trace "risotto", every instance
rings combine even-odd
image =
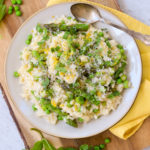
[[[88,24],[81,23],[71,17],[62,16],[54,19],[48,24],[38,24],[31,32],[28,36],[26,42],[27,46],[22,50],[20,54],[21,66],[18,71],[14,72],[14,76],[19,78],[19,81],[23,89],[22,96],[33,104],[32,108],[38,116],[42,117],[49,121],[51,124],[55,124],[60,120],[61,120],[74,127],[78,127],[79,124],[86,123],[93,119],[97,119],[102,116],[108,114],[113,110],[115,110],[122,99],[122,93],[124,89],[130,87],[130,83],[127,79],[126,64],[127,66],[127,59],[124,48],[109,36],[107,29],[98,29]]]

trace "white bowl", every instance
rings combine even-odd
[[[74,128],[68,125],[63,122],[59,122],[58,124],[54,125],[50,124],[42,118],[37,117],[35,113],[32,110],[31,103],[24,100],[21,96],[22,88],[19,84],[18,80],[13,77],[13,72],[19,68],[20,64],[19,55],[20,51],[24,48],[26,38],[30,31],[35,27],[37,23],[46,23],[54,16],[59,16],[63,14],[66,15],[71,15],[70,10],[70,6],[75,3],[64,3],[52,6],[41,10],[26,21],[20,28],[15,35],[9,48],[5,67],[6,79],[8,90],[12,100],[17,107],[18,107],[20,111],[29,122],[37,128],[48,134],[60,137],[67,138],[79,138],[88,137],[99,133],[109,128],[119,121],[129,110],[133,103],[137,94],[140,85],[142,69],[141,60],[139,52],[136,44],[133,38],[127,34],[117,29],[104,25],[102,26],[107,27],[114,39],[115,39],[125,47],[126,53],[128,57],[128,77],[132,84],[132,88],[127,89],[123,94],[123,98],[122,101],[116,110],[112,112],[108,115],[100,118],[96,120],[93,120],[86,124],[78,128]],[[100,8],[98,8],[104,18],[106,18],[119,25],[124,26],[122,22],[117,18],[109,12]],[[101,25],[98,22],[97,26]]]

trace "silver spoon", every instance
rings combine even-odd
[[[138,32],[136,32],[132,30],[128,29],[124,27],[122,27],[113,23],[108,20],[103,18],[97,8],[93,7],[92,5],[80,3],[78,3],[71,6],[71,11],[75,18],[80,21],[83,22],[87,22],[91,24],[99,21],[112,26],[121,30],[122,30],[135,38],[139,40],[140,40],[147,45],[150,45],[150,35],[145,35]]]

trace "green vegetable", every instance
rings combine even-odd
[[[30,34],[29,36],[28,34],[27,40],[25,42],[28,46],[31,42],[32,38],[32,34]]]
[[[22,0],[16,0],[18,5],[21,5],[22,4]]]
[[[16,16],[21,16],[22,14],[20,10],[17,10],[16,12]]]
[[[46,150],[56,150],[56,149],[53,145],[48,142],[49,141],[44,138],[42,141],[43,141],[43,145],[45,149]]]
[[[73,25],[59,24],[52,23],[50,24],[44,24],[44,27],[51,31],[55,32],[58,31],[67,31],[71,33],[72,34],[74,34],[79,31],[87,31],[89,27],[89,25],[87,24],[77,24]]]
[[[9,6],[8,10],[9,8],[9,10],[13,10],[13,6]]]
[[[69,148],[64,148],[64,150],[78,150],[75,148],[67,147]]]
[[[127,78],[127,77],[125,74],[121,76],[121,78],[124,82]]]
[[[67,19],[70,20],[73,18],[70,16],[68,16]]]
[[[48,77],[46,77],[42,82],[42,86],[46,88],[49,84],[50,82]]]
[[[120,43],[119,45],[118,43],[117,48],[122,49],[123,49],[123,47]]]
[[[104,37],[104,33],[103,32],[99,32],[98,35],[98,36],[103,37]]]
[[[0,0],[0,5],[3,5],[4,1],[5,0]]]
[[[84,119],[80,117],[79,116],[78,121],[81,123],[85,122],[84,121]]]
[[[106,145],[107,144],[111,142],[110,138],[106,138],[105,141]]]
[[[20,10],[19,6],[14,6],[14,10],[16,11]]]
[[[6,5],[0,5],[0,21],[3,19],[6,13]]]
[[[86,144],[84,144],[80,146],[79,149],[80,150],[89,150],[89,146]]]
[[[11,0],[12,5],[13,4],[17,4],[17,1],[15,0]]]
[[[32,34],[29,34],[28,37],[29,40],[32,40]]]
[[[65,150],[65,148],[61,147],[56,150]]]
[[[103,149],[105,148],[105,144],[100,144],[100,148]]]
[[[111,45],[109,41],[107,39],[106,44],[108,47],[109,48],[111,48]]]
[[[94,150],[100,150],[100,147],[98,146],[94,146]]]
[[[45,138],[44,137],[41,132],[40,130],[33,128],[30,129],[34,131],[35,131],[41,135],[41,140],[36,142],[32,148],[30,149],[33,150],[44,150],[42,149],[47,150],[55,150],[57,149]],[[84,144],[80,146],[79,149],[80,150],[99,150],[104,149],[106,145],[104,144],[100,144],[99,146],[89,146],[88,144]],[[77,150],[76,148],[69,147],[65,148],[61,147],[56,150]],[[109,138],[106,138],[105,141],[106,144],[110,143],[111,142]]]
[[[87,31],[89,29],[89,25],[87,24],[75,24],[74,27],[75,28],[80,31]]]
[[[25,42],[27,45],[30,45],[31,41],[27,39]]]
[[[41,140],[42,141],[37,141],[31,149],[32,150],[42,150],[43,148],[43,141]]]
[[[63,36],[63,39],[67,39],[70,33],[67,31],[66,31]]]
[[[122,79],[118,78],[120,79],[117,79],[117,84],[121,84],[122,83]]]
[[[80,96],[75,98],[76,102],[82,105],[83,103],[84,105],[84,97]]]
[[[100,110],[98,109],[93,109],[93,112],[96,113]]]
[[[124,49],[120,49],[120,53],[123,54],[125,53],[125,50]]]
[[[106,97],[109,98],[111,99],[115,97],[120,95],[120,92],[119,91],[115,91],[113,92]]]
[[[123,82],[124,88],[129,88],[129,82],[130,81],[126,80]]]
[[[117,71],[115,73],[114,77],[116,80],[119,76],[121,72],[122,73],[124,70],[126,66],[126,63],[124,62],[123,61],[121,67],[119,67]]]
[[[69,125],[70,125],[77,128],[78,126],[77,122],[76,121],[76,120],[67,119],[66,123]]]
[[[34,57],[39,58],[40,56],[41,55],[37,52],[39,51],[34,50],[33,49],[32,54]]]
[[[32,105],[32,110],[35,111],[37,110],[37,107],[36,109],[35,104]]]
[[[13,13],[13,10],[8,10],[8,13],[9,15]]]
[[[37,24],[36,29],[39,33],[42,33],[43,31],[43,29],[40,24]]]
[[[102,80],[101,79],[101,83],[100,81],[101,85],[105,85],[106,83],[106,81]]]
[[[14,77],[16,77],[16,78],[20,76],[20,75],[16,70],[14,73]]]

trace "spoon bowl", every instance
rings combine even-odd
[[[96,22],[100,20],[100,16],[101,16],[99,11],[94,7],[88,4],[78,3],[76,4],[75,4],[71,6],[71,11],[74,16],[78,21],[90,23],[91,24]]]

